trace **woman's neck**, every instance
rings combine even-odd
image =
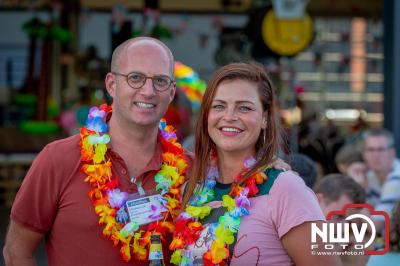
[[[218,182],[225,184],[229,184],[234,182],[236,177],[240,174],[243,169],[243,163],[245,159],[251,156],[254,156],[254,154],[248,152],[244,153],[240,153],[222,152],[218,151],[218,162],[219,174],[219,178]]]

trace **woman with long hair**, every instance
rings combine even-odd
[[[172,263],[183,265],[294,265],[336,265],[341,262],[335,256],[313,256],[311,252],[311,222],[323,221],[324,217],[314,194],[294,172],[267,168],[274,160],[280,146],[280,129],[274,88],[263,67],[254,63],[232,63],[217,70],[210,81],[204,96],[196,130],[195,159],[190,177],[186,186],[183,201],[184,210],[176,221],[174,237],[170,247],[175,251],[172,257]]]

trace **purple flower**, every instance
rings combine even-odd
[[[100,109],[97,107],[92,107],[91,109],[90,107],[88,118],[95,118],[97,117],[104,118],[105,115],[105,111]]]
[[[175,138],[176,138],[176,134],[175,132],[161,131],[161,134],[164,139],[168,141],[169,140]]]
[[[250,206],[250,203],[248,198],[247,195],[249,191],[250,190],[246,187],[245,189],[241,191],[237,197],[235,198],[235,202],[237,207],[245,207]]]
[[[243,165],[244,163],[244,167],[247,168],[251,168],[256,162],[255,158],[253,157],[249,157],[245,159]]]
[[[126,192],[121,192],[120,189],[114,189],[112,190],[108,190],[107,193],[108,199],[111,207],[114,208],[121,208],[125,203],[128,197],[128,193]]]
[[[149,216],[149,218],[154,220],[158,220],[162,218],[162,215],[163,207],[159,205],[155,204],[152,203],[151,206],[151,212],[152,212]]]

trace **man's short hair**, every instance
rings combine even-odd
[[[317,174],[317,168],[316,164],[311,158],[304,154],[294,153],[296,154],[291,154],[287,156],[285,160],[287,161],[287,162],[291,167],[293,171],[297,172],[304,181],[308,187],[312,188],[314,185],[316,180]]]
[[[122,55],[127,46],[131,45],[131,44],[143,41],[147,41],[152,42],[157,45],[161,47],[166,53],[170,61],[170,67],[172,78],[174,74],[174,57],[169,47],[159,40],[151,37],[143,36],[139,36],[141,37],[137,37],[126,40],[115,48],[112,54],[111,61],[111,71],[115,71],[118,72],[119,70],[119,66]]]
[[[351,178],[347,176],[340,174],[329,174],[321,179],[315,186],[314,189],[315,193],[321,193],[324,197],[326,199],[331,202],[338,200],[342,195],[346,195],[353,203],[365,203],[366,199],[366,194],[363,188],[355,181]]]
[[[338,151],[335,157],[335,162],[338,167],[339,164],[347,166],[353,163],[360,162],[364,162],[363,158],[362,157],[360,145],[355,144],[351,143],[353,144],[347,144],[341,147]]]
[[[382,128],[373,128],[365,131],[362,136],[364,141],[369,137],[375,137],[382,136],[386,138],[388,142],[388,147],[394,147],[395,143],[393,133],[390,131],[386,129]]]

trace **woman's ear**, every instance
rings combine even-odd
[[[265,112],[262,119],[262,127],[261,125],[262,129],[266,129],[267,125],[267,113]]]

